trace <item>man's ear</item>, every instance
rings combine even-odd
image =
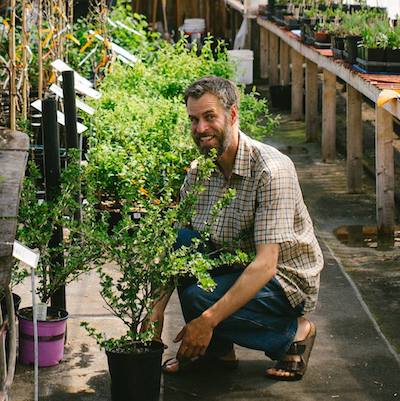
[[[236,123],[238,120],[238,109],[236,104],[235,104],[233,105],[232,105],[230,110],[230,114],[232,125]]]

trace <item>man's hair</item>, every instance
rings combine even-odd
[[[235,105],[239,108],[240,97],[239,96],[239,92],[235,83],[227,79],[215,76],[208,76],[200,79],[194,82],[186,89],[185,94],[185,103],[187,104],[189,97],[193,98],[198,99],[206,93],[210,93],[218,98],[226,111],[229,111],[232,106]]]

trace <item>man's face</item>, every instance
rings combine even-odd
[[[230,116],[225,110],[223,106],[217,97],[208,93],[206,93],[198,99],[189,97],[187,103],[187,111],[192,124],[191,126],[193,139],[201,152],[207,156],[211,149],[216,149],[218,156],[221,156],[231,143],[232,133],[232,124]]]

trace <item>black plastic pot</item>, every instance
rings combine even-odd
[[[386,53],[387,59],[387,61],[390,62],[400,63],[400,49],[389,49],[391,48],[387,49],[387,55]]]
[[[149,346],[145,348],[142,344],[138,344],[138,353],[126,353],[109,350],[106,351],[111,379],[111,391],[112,401],[158,401],[160,393],[161,369],[161,360],[164,349],[163,345],[158,342],[154,342]]]
[[[357,47],[358,43],[361,39],[361,36],[349,36],[345,37],[345,55],[346,59],[349,63],[354,64],[356,60],[357,56]]]
[[[386,49],[380,48],[374,48],[358,47],[357,53],[359,58],[360,58],[369,62],[385,62],[386,60]]]

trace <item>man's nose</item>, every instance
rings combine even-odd
[[[198,122],[196,129],[197,133],[203,133],[208,129],[208,125],[206,121],[202,119],[201,118]]]

